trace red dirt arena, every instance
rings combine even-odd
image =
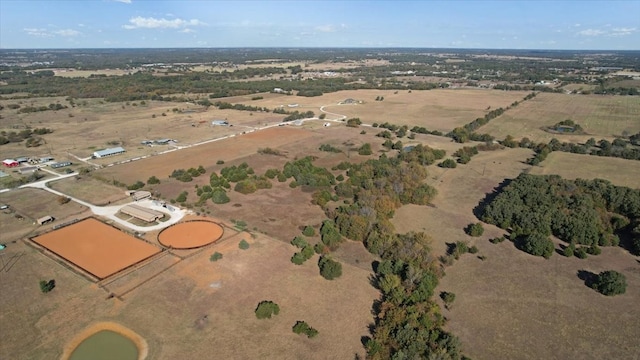
[[[221,238],[224,232],[222,226],[213,222],[205,220],[194,220],[175,224],[161,231],[158,235],[158,239],[159,243],[166,247],[176,249],[192,249],[204,246],[212,243]]]
[[[32,240],[61,257],[100,279],[106,278],[159,252],[160,248],[128,235],[121,231],[94,218],[88,218],[81,221],[33,238]]]

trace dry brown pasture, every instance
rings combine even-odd
[[[640,296],[640,265],[637,259],[621,248],[604,248],[601,255],[582,260],[574,257],[566,258],[556,253],[548,260],[530,255],[518,250],[509,241],[494,245],[487,241],[487,235],[475,242],[480,254],[488,257],[483,261],[469,254],[464,256],[452,266],[446,269],[446,274],[436,290],[456,293],[456,299],[450,311],[443,310],[449,321],[446,328],[461,338],[464,353],[474,359],[636,359],[638,355],[638,339],[640,332],[637,321],[640,316],[640,307],[637,300]],[[604,296],[586,286],[578,276],[578,271],[587,271],[595,274],[606,270],[617,270],[626,276],[628,286],[625,294],[612,297]]]
[[[579,154],[560,152],[552,152],[548,156],[540,165],[532,168],[530,173],[536,175],[545,175],[552,174],[559,175],[567,179],[574,179],[578,178],[585,179],[601,178],[610,181],[614,184],[620,186],[625,186],[633,188],[640,188],[640,162],[638,161],[619,158],[603,157]]]
[[[367,325],[373,321],[369,308],[379,294],[369,283],[370,272],[346,264],[343,268],[343,277],[329,282],[318,275],[317,256],[301,266],[293,265],[289,259],[295,250],[292,246],[265,236],[246,239],[252,246],[247,250],[239,250],[237,237],[215,244],[191,257],[176,263],[174,257],[164,257],[157,261],[171,267],[128,293],[121,299],[108,297],[109,289],[102,289],[21,241],[7,248],[6,259],[15,259],[10,270],[1,272],[0,291],[3,301],[0,317],[0,331],[5,339],[0,351],[0,358],[25,359],[46,359],[59,357],[66,343],[81,331],[95,322],[108,321],[119,323],[141,335],[149,345],[149,359],[259,358],[300,359],[353,358],[355,354],[365,355],[360,338],[368,334]],[[258,320],[254,314],[255,307],[261,300],[272,300],[280,305],[280,314],[269,320]],[[305,320],[320,332],[314,340],[294,334],[291,329],[297,320]],[[56,279],[56,287],[50,294],[41,294],[37,282],[43,279]],[[222,252],[223,258],[213,263],[208,260],[215,251]]]
[[[45,231],[50,230],[53,225],[61,223],[71,219],[86,217],[89,213],[86,207],[72,201],[62,205],[58,203],[58,196],[42,189],[26,188],[22,188],[0,193],[0,202],[9,205],[9,209],[0,212],[0,223],[2,230],[0,237],[0,242],[7,242],[17,240],[30,234],[41,233]],[[35,224],[35,220],[46,215],[54,216],[55,222],[41,226]],[[16,214],[22,216],[22,220],[16,218]]]
[[[109,204],[113,204],[123,200],[131,200],[125,195],[125,190],[88,176],[81,175],[47,183],[50,188],[95,205],[102,206]]]
[[[400,90],[371,90],[341,91],[333,93],[328,93],[318,97],[309,97],[287,96],[283,98],[257,100],[255,105],[273,108],[284,105],[286,109],[304,111],[311,110],[318,114],[320,106],[325,106],[326,111],[347,116],[347,118],[358,117],[367,124],[388,122],[392,124],[414,126],[423,126],[430,130],[438,130],[447,132],[456,127],[461,126],[483,116],[492,109],[508,106],[515,101],[520,101],[528,93],[524,92],[513,92],[473,89],[447,89],[443,90],[416,91]],[[338,103],[349,98],[363,102],[363,104],[351,105],[338,105]],[[287,104],[299,104],[297,108],[286,108]],[[385,101],[374,101],[377,96],[383,96]],[[338,117],[330,114],[326,118],[333,119]]]
[[[446,244],[464,240],[480,249],[478,256],[483,255],[488,258],[482,262],[476,255],[465,255],[448,268],[437,290],[455,292],[456,298],[451,311],[443,310],[449,321],[446,328],[461,338],[464,353],[472,358],[484,359],[497,358],[519,359],[564,358],[598,359],[603,358],[633,358],[636,354],[637,338],[639,334],[636,320],[640,314],[636,301],[640,293],[640,265],[635,258],[620,248],[605,248],[602,255],[584,260],[553,255],[551,260],[531,256],[518,250],[509,242],[493,245],[487,239],[503,235],[505,231],[485,223],[485,234],[479,238],[471,238],[462,231],[467,224],[478,221],[472,212],[475,206],[504,179],[513,178],[530,167],[522,162],[532,154],[528,149],[505,149],[491,152],[483,152],[473,157],[471,163],[452,169],[443,169],[433,166],[429,167],[429,182],[439,190],[432,207],[408,205],[397,210],[393,222],[398,232],[425,231],[433,238],[432,247],[436,256],[446,253]],[[595,273],[612,268],[625,273],[629,284],[627,294],[612,298],[605,297],[586,287],[577,276],[578,269]]]
[[[120,145],[127,150],[126,154],[98,160],[94,163],[105,165],[110,163],[147,155],[153,155],[172,148],[167,145],[146,146],[141,144],[142,140],[176,139],[179,146],[192,144],[250,130],[256,127],[279,122],[285,117],[279,114],[229,110],[219,110],[214,107],[207,109],[192,103],[184,103],[148,101],[143,106],[140,102],[110,103],[97,99],[76,99],[76,107],[72,107],[64,98],[36,98],[25,100],[0,100],[5,109],[1,110],[0,130],[11,131],[19,131],[27,126],[34,128],[45,127],[52,129],[53,133],[42,136],[47,145],[34,148],[26,148],[23,142],[2,145],[3,155],[7,157],[53,155],[58,160],[67,159],[77,162],[74,156],[87,157],[97,150]],[[8,109],[6,105],[15,103],[24,106],[42,106],[58,102],[70,108],[57,111],[48,111],[25,114],[17,114],[17,110]],[[210,126],[213,119],[227,119],[234,127]],[[174,113],[173,108],[181,110]]]
[[[479,132],[490,134],[501,140],[509,134],[518,139],[526,137],[536,142],[547,142],[554,137],[561,141],[574,142],[583,142],[592,137],[598,140],[604,138],[611,140],[615,136],[622,135],[624,131],[631,135],[640,132],[640,97],[634,96],[573,95],[545,93],[540,93],[535,98],[521,103],[479,129]],[[553,134],[540,129],[567,119],[570,119],[582,126],[587,135]]]

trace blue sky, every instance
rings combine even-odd
[[[640,50],[640,0],[612,1],[483,1],[479,0],[435,1],[306,1],[295,1],[143,0],[77,0],[67,1],[45,0],[0,0],[0,48],[93,48],[236,47],[423,47],[452,48]]]

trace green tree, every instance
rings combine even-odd
[[[250,245],[246,240],[242,239],[239,243],[239,248],[243,250],[249,249]]]
[[[371,155],[372,153],[371,145],[369,143],[365,143],[359,148],[358,149],[358,154],[361,155]]]
[[[547,259],[550,258],[553,253],[554,249],[554,245],[552,241],[545,235],[535,232],[534,233],[524,236],[522,243],[522,250],[530,254],[537,256],[542,256]]]
[[[297,321],[292,328],[292,331],[297,334],[301,334],[304,333],[308,338],[312,338],[316,336],[317,336],[318,332],[317,330],[311,327],[304,321]]]
[[[465,228],[465,232],[469,235],[475,237],[483,236],[481,235],[484,233],[484,229],[482,223],[473,223],[475,224],[470,224]]]
[[[279,306],[275,303],[273,301],[263,300],[258,305],[255,310],[255,314],[258,319],[263,319],[270,318],[274,315],[278,315],[280,310]]]
[[[303,231],[303,235],[308,236],[310,237],[315,235],[315,231],[313,227],[311,226],[306,226]]]
[[[213,262],[217,261],[218,260],[222,259],[223,256],[224,255],[218,252],[216,252],[210,256],[210,261]]]
[[[318,264],[320,271],[321,276],[328,280],[332,280],[337,278],[342,275],[342,265],[338,262],[326,256],[322,256],[319,260]]]
[[[604,271],[597,275],[597,277],[593,283],[592,288],[606,296],[612,296],[626,293],[627,282],[626,284],[626,277],[622,274],[618,272],[611,270],[607,270],[609,271]]]
[[[160,181],[156,176],[152,176],[148,178],[147,184],[159,184],[160,182]]]

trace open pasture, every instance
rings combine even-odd
[[[347,116],[347,118],[359,117],[366,124],[389,122],[396,125],[423,126],[430,130],[438,130],[447,132],[456,127],[461,126],[483,116],[490,110],[508,106],[515,101],[519,101],[528,93],[469,89],[414,91],[404,90],[353,90],[328,93],[318,97],[305,97],[291,96],[255,101],[256,105],[274,108],[284,104],[286,110],[313,111],[319,116],[319,108],[324,105],[326,111]],[[337,105],[345,99],[352,99],[363,102],[362,104],[346,105]],[[298,108],[287,108],[287,104],[298,104]],[[379,96],[384,97],[384,101],[374,101]],[[337,117],[330,114],[326,117],[332,119]]]
[[[119,271],[146,259],[160,251],[158,247],[130,236],[125,233],[94,218],[89,218],[81,221],[33,238],[33,241],[98,278],[103,279]]]
[[[103,206],[125,200],[130,201],[130,198],[125,194],[125,190],[88,176],[78,175],[80,176],[71,177],[56,181],[51,182],[47,185],[53,189],[71,196],[98,206]]]
[[[618,186],[626,186],[632,188],[640,188],[640,161],[619,158],[603,157],[569,153],[561,152],[551,152],[546,159],[539,165],[532,168],[530,173],[536,175],[545,175],[552,174],[559,175],[567,179],[590,179],[599,178],[607,180]]]
[[[575,257],[567,258],[556,253],[548,260],[530,255],[518,250],[508,241],[493,245],[487,239],[496,235],[486,235],[475,241],[481,255],[488,257],[483,261],[471,254],[463,255],[453,266],[446,269],[447,275],[441,280],[436,292],[445,291],[456,293],[456,299],[450,311],[443,310],[448,320],[447,329],[460,337],[464,354],[476,359],[637,359],[640,328],[637,321],[640,316],[638,301],[640,297],[640,265],[635,258],[619,247],[605,247],[600,255],[581,260]],[[577,276],[581,270],[596,274],[606,270],[614,270],[625,274],[628,286],[625,294],[612,297],[605,296],[586,286],[584,281]]]
[[[533,99],[523,102],[518,106],[509,110],[477,131],[490,134],[501,140],[510,134],[517,139],[527,137],[536,142],[547,142],[554,137],[561,141],[582,142],[592,137],[598,140],[604,138],[609,139],[624,134],[630,135],[640,132],[640,97],[634,96],[573,95],[544,93],[540,93]],[[554,134],[540,129],[567,119],[571,119],[585,130],[586,135]]]
[[[76,218],[84,218],[89,214],[88,209],[84,206],[72,201],[62,204],[58,202],[59,197],[56,195],[41,189],[29,188],[13,189],[7,192],[0,193],[0,203],[9,205],[8,209],[0,211],[0,223],[1,227],[0,242],[4,242],[14,241],[33,232],[48,229],[53,225],[58,224]],[[46,216],[53,216],[56,220],[51,224],[40,226],[35,223],[36,219],[40,218]]]

